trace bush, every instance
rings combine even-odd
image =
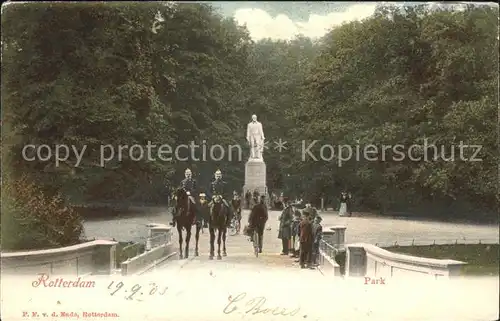
[[[4,181],[2,185],[2,250],[29,250],[53,248],[74,245],[79,243],[83,232],[83,221],[80,215],[71,208],[65,205],[63,198],[59,194],[49,197],[32,181],[24,175],[20,179]]]

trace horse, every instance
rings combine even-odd
[[[178,214],[176,218],[176,225],[179,237],[179,255],[180,259],[183,259],[183,253],[182,249],[183,241],[183,236],[182,229],[186,230],[186,242],[184,253],[184,258],[189,258],[189,246],[191,235],[191,231],[192,225],[196,224],[196,231],[195,238],[196,242],[195,251],[195,256],[199,256],[199,252],[198,248],[201,226],[200,222],[196,222],[196,215],[195,211],[196,209],[194,205],[191,201],[188,193],[183,188],[179,188],[176,192],[177,199],[176,208],[176,213]]]
[[[212,199],[213,204],[211,210],[209,222],[210,244],[210,254],[209,258],[211,261],[214,257],[214,252],[215,232],[216,228],[218,232],[217,238],[218,248],[217,255],[217,259],[220,260],[222,259],[221,254],[221,237],[223,244],[223,256],[227,256],[226,247],[226,238],[228,223],[229,223],[228,210],[224,204],[221,195],[215,195]]]

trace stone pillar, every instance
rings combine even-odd
[[[92,255],[92,261],[94,265],[94,269],[93,274],[110,275],[116,268],[116,247],[118,242],[111,241],[107,241],[106,244],[101,244],[97,245]]]
[[[323,232],[323,240],[327,243],[333,246],[335,242],[335,231],[329,228],[325,228]]]
[[[170,240],[169,236],[171,232],[171,227],[167,225],[154,223],[151,223],[146,225],[148,228],[148,235],[146,243],[146,251],[148,251],[152,248],[163,245],[164,244],[168,244]],[[165,236],[164,240],[156,237],[160,235],[165,235]]]
[[[366,274],[366,253],[363,247],[357,246],[348,246],[346,250],[346,264],[345,273],[346,277],[364,277]]]
[[[339,250],[344,250],[345,248],[345,234],[346,228],[347,227],[343,226],[338,225],[340,226],[325,226],[323,229],[323,240],[334,247]]]
[[[243,188],[244,192],[248,190],[252,193],[253,198],[253,191],[257,189],[260,195],[265,195],[268,205],[269,203],[269,196],[267,195],[266,174],[266,165],[263,159],[254,159],[250,158],[245,165],[245,184]]]
[[[336,248],[339,250],[344,250],[345,248],[345,236],[346,228],[347,227],[343,226],[338,225],[340,226],[332,226],[331,225],[330,230],[334,232],[333,242],[331,244]]]

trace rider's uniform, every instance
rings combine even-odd
[[[189,193],[189,198],[195,211],[196,216],[199,222],[199,212],[197,208],[197,204],[195,199],[194,196],[196,192],[197,187],[197,183],[195,179],[193,178],[192,177],[192,173],[190,169],[186,169],[185,174],[185,178],[181,181],[180,186],[180,188],[184,189],[185,191]],[[175,207],[172,211],[173,218],[172,220],[172,224],[175,225],[175,219],[178,215],[179,213],[175,212]]]
[[[196,191],[197,185],[197,183],[195,179],[191,177],[188,177],[182,180],[180,185],[185,191],[190,193],[190,199],[194,202],[195,200],[193,196],[194,196]]]
[[[216,178],[215,180],[211,182],[211,187],[210,189],[212,194],[212,198],[211,205],[213,205],[213,196],[218,195],[222,196],[222,201],[229,211],[229,219],[232,217],[233,213],[232,214],[232,209],[229,205],[226,200],[226,190],[227,190],[226,186],[226,182],[223,181],[222,178]]]
[[[198,205],[194,196],[196,195],[197,186],[197,182],[194,178],[190,177],[186,177],[186,178],[182,180],[180,185],[184,190],[190,194],[189,198],[191,201],[194,207],[196,216],[198,222],[201,222],[202,217],[197,205]]]

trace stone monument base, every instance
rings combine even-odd
[[[249,159],[245,165],[245,183],[243,189],[243,196],[248,190],[253,194],[256,189],[260,195],[265,195],[268,204],[269,200],[266,182],[266,165],[263,159]]]

